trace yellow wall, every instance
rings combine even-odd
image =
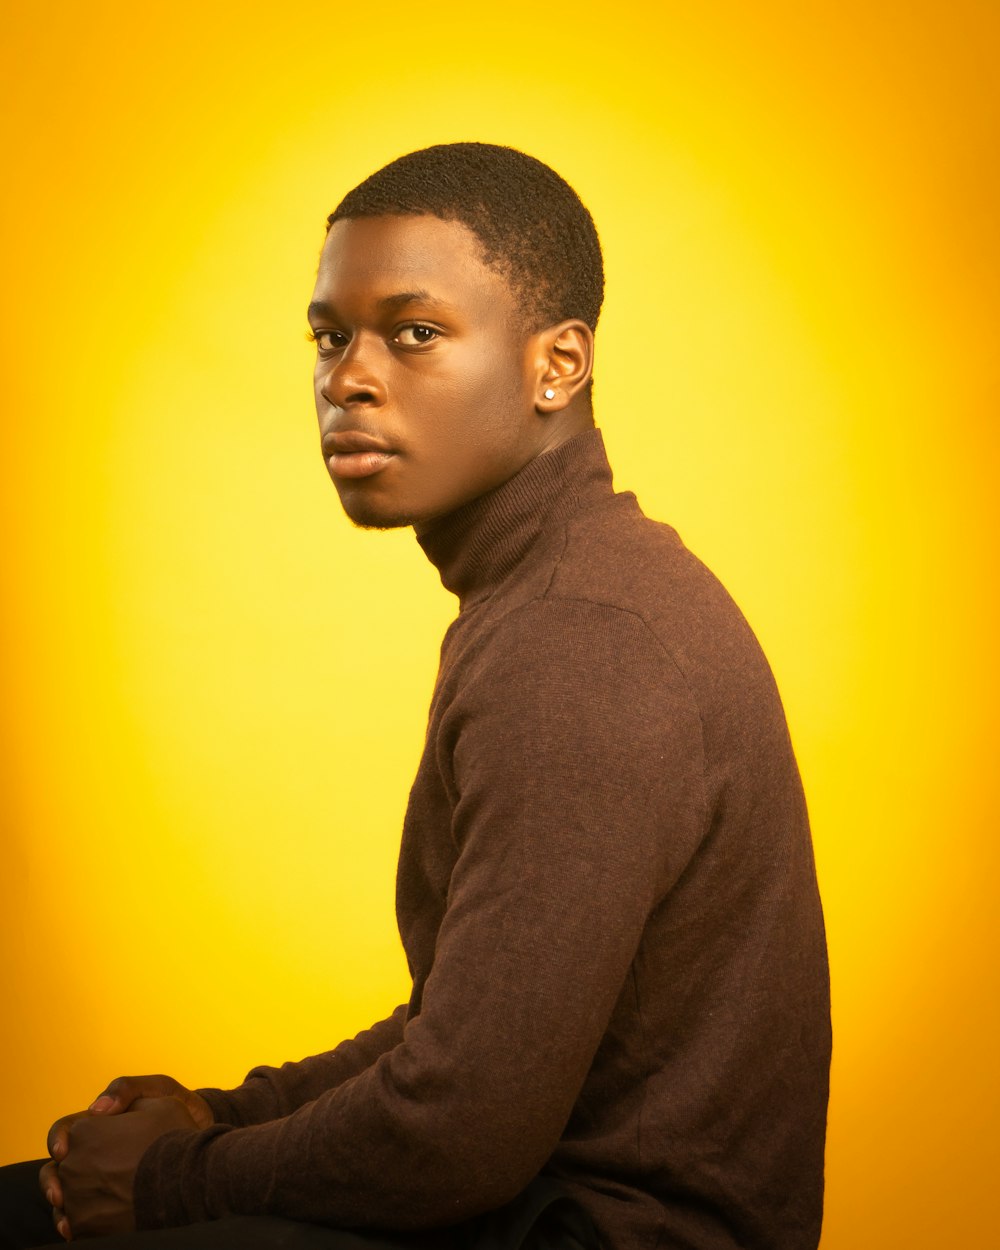
[[[17,2],[4,54],[13,88],[4,156],[3,424],[2,979],[3,1159],[39,1153],[49,1120],[88,1101],[119,1070],[167,1070],[190,1083],[235,1083],[249,1065],[323,1049],[391,1008],[406,990],[391,912],[397,835],[450,602],[409,534],[363,535],[344,522],[317,451],[304,313],[325,214],[360,177],[407,149],[464,138],[512,143],[550,162],[579,189],[601,228],[610,273],[596,397],[617,477],[720,573],[755,626],[779,676],[810,799],[833,962],[836,1040],[824,1250],[983,1247],[992,1241],[997,1098],[992,883],[997,874],[995,804],[998,175],[996,70],[1000,13],[993,0],[576,4],[555,9],[515,0],[470,14],[467,2],[338,6],[174,2],[171,6]]]

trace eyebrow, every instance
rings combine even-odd
[[[377,301],[377,307],[383,311],[395,311],[411,303],[420,303],[433,308],[442,309],[451,308],[446,302],[435,297],[425,290],[416,290],[394,293]],[[336,317],[336,311],[333,305],[326,301],[319,300],[310,302],[307,311],[307,318]]]

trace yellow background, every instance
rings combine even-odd
[[[406,992],[391,903],[398,833],[450,601],[408,533],[360,534],[344,522],[317,450],[304,315],[326,212],[364,175],[405,150],[466,137],[514,144],[551,163],[579,190],[601,229],[609,277],[595,398],[617,476],[719,573],[758,631],[783,692],[811,806],[832,958],[836,1039],[824,1250],[994,1246],[997,1149],[995,878],[996,561],[999,8],[992,1],[666,4],[387,3],[382,6],[86,3],[21,4],[8,5],[4,160],[3,471],[2,1159],[40,1153],[49,1120],[88,1101],[119,1071],[167,1070],[188,1083],[235,1084],[250,1065],[321,1050],[387,1012]]]

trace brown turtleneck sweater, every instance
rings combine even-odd
[[[236,1091],[205,1091],[218,1123],[206,1131],[169,1134],[148,1149],[135,1180],[139,1227],[174,1225],[235,1213],[273,1214],[339,1226],[423,1229],[455,1223],[513,1198],[539,1171],[560,1178],[589,1211],[608,1250],[814,1250],[819,1238],[830,1038],[826,950],[805,807],[779,697],[760,647],[726,592],[668,527],[645,519],[632,495],[614,493],[600,433],[593,429],[533,461],[505,485],[439,522],[420,541],[461,607],[445,638],[426,742],[405,820],[397,882],[397,918],[413,978],[412,999],[381,1024],[329,1052],[280,1068],[256,1068]]]

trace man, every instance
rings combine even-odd
[[[63,1236],[122,1233],[95,1246],[558,1247],[814,1250],[819,1238],[829,1043],[827,960],[805,808],[778,694],[761,651],[731,599],[668,527],[644,519],[632,495],[616,494],[590,405],[593,338],[603,295],[602,257],[592,221],[573,191],[549,168],[512,149],[457,143],[403,156],[355,188],[332,215],[308,318],[316,344],[315,388],[323,454],[346,513],[358,526],[410,526],[461,608],[444,641],[425,748],[406,813],[397,880],[397,917],[414,982],[411,1000],[378,1025],[332,1051],[280,1068],[256,1068],[237,1091],[187,1091],[166,1077],[119,1078],[89,1110],[55,1124],[41,1184]],[[630,404],[656,407],[652,373],[643,368]]]

